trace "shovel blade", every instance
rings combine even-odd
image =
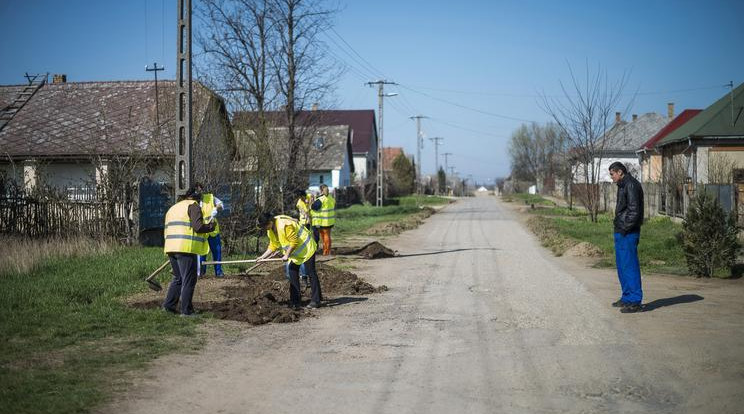
[[[146,280],[147,283],[149,288],[154,291],[161,291],[162,289],[162,287],[157,281],[153,280]]]

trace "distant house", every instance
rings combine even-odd
[[[377,134],[374,110],[322,110],[314,109],[307,111],[302,111],[297,114],[296,124],[305,129],[312,129],[316,127],[341,126],[348,126],[350,133],[350,141],[354,167],[353,172],[357,180],[363,182],[368,176],[376,171],[377,165]],[[236,112],[233,121],[236,129],[249,129],[255,127],[257,119],[256,112]],[[287,124],[284,111],[271,111],[264,114],[270,127],[281,127]]]
[[[13,110],[19,106],[19,96],[28,85],[0,86],[0,149],[0,176],[23,184],[29,189],[42,185],[69,191],[71,198],[78,189],[94,187],[124,159],[135,158],[139,160],[139,170],[134,172],[135,176],[172,184],[174,175],[175,153],[175,81],[158,81],[158,99],[156,104],[155,81],[65,82],[65,78],[55,76],[56,83],[43,83],[25,97],[20,110]],[[193,130],[193,147],[195,176],[202,176],[231,161],[233,150],[232,135],[223,100],[201,84],[194,83]]]
[[[392,172],[393,170],[394,160],[400,155],[405,155],[402,147],[385,147],[382,149],[383,153],[383,171],[388,172]]]
[[[641,174],[640,179],[644,182],[660,182],[662,177],[662,156],[656,144],[672,132],[676,130],[703,110],[697,109],[687,109],[682,112],[641,146],[636,152],[640,161]],[[670,109],[670,116],[673,115],[673,106]]]
[[[310,189],[317,190],[320,184],[324,184],[333,190],[351,185],[351,175],[354,171],[350,140],[350,127],[345,126],[321,126],[305,132],[309,140],[309,145],[306,146],[307,150],[302,152],[300,163],[308,173],[308,180]],[[238,163],[236,168],[242,171],[255,171],[257,163],[252,139],[255,135],[255,131],[247,128],[237,128],[235,133],[238,152]],[[268,129],[269,141],[275,143],[271,148],[275,160],[282,165],[288,162],[287,157],[288,128],[284,127],[274,127]]]
[[[617,161],[622,162],[631,174],[637,177],[640,170],[640,166],[636,151],[639,147],[668,123],[671,119],[655,113],[648,113],[638,116],[634,114],[631,121],[623,121],[618,111],[616,115],[616,121],[612,128],[606,132],[602,140],[606,143],[600,156],[595,157],[594,165],[599,168],[598,183],[612,183],[608,170],[610,163]],[[575,174],[580,178],[581,174]]]
[[[695,190],[695,184],[744,184],[744,83],[743,83],[657,142],[656,146],[662,153],[662,161],[663,175],[672,178],[677,177],[678,182],[666,182],[667,191],[671,191],[685,183],[685,191],[670,193],[670,207],[667,212],[671,214],[684,214],[691,195]],[[744,195],[738,193],[738,187],[729,186],[732,194],[719,196],[724,203],[733,200],[744,201]]]

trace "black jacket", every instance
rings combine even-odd
[[[644,219],[644,196],[642,186],[635,178],[628,174],[625,174],[622,179],[618,182],[617,199],[615,211],[614,226],[614,231],[623,235],[636,231],[639,231]]]

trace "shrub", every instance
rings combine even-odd
[[[689,208],[683,224],[682,241],[689,272],[699,277],[711,277],[717,268],[731,268],[734,264],[740,246],[737,238],[738,228],[735,214],[726,214],[720,206],[718,201],[703,191],[694,198]]]

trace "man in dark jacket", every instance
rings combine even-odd
[[[622,297],[611,305],[615,307],[620,307],[622,313],[633,313],[642,311],[642,291],[640,269],[637,248],[639,243],[640,231],[644,216],[644,209],[643,190],[641,184],[627,172],[626,166],[619,162],[613,162],[609,167],[609,172],[613,182],[618,185],[614,224],[614,244],[616,256],[616,265],[622,292]]]

